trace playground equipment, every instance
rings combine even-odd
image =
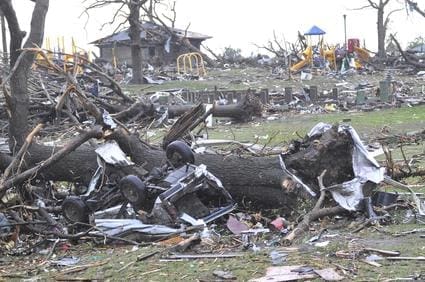
[[[291,72],[297,72],[302,68],[308,65],[313,65],[315,54],[313,47],[312,40],[312,36],[318,36],[318,42],[317,46],[318,50],[317,56],[320,56],[323,60],[329,62],[329,67],[335,70],[337,66],[336,65],[336,61],[335,48],[324,48],[323,43],[323,35],[326,34],[323,30],[316,26],[311,27],[303,36],[307,36],[307,47],[302,53],[304,59],[300,61],[294,65],[290,68]]]
[[[370,53],[365,49],[358,47],[354,47],[354,51],[357,55],[359,58],[360,59],[367,62],[370,58]]]
[[[302,68],[307,65],[311,65],[312,64],[313,54],[312,48],[313,47],[309,46],[303,51],[302,56],[303,54],[304,59],[300,61],[294,65],[290,67],[291,72],[296,72],[300,70]]]
[[[320,51],[321,56],[330,63],[330,68],[335,70],[337,67],[336,61],[335,48],[330,48],[326,50],[322,48]]]
[[[83,49],[78,47],[73,37],[71,40],[71,52],[69,53],[66,52],[65,44],[65,40],[63,36],[57,38],[57,46],[52,47],[51,41],[49,37],[46,37],[45,42],[44,48],[48,60],[58,62],[59,66],[60,64],[66,72],[71,71],[75,74],[83,74],[83,69],[80,64],[81,58],[84,58],[90,62],[90,58],[88,52]],[[40,67],[49,68],[49,64],[48,64],[43,56],[39,54],[37,54],[35,63],[32,68]]]
[[[305,66],[312,66],[314,65],[322,67],[327,66],[333,70],[337,70],[337,49],[333,47],[324,47],[323,40],[323,35],[326,33],[317,26],[314,26],[303,35],[307,37],[307,47],[302,53],[303,59],[295,64],[290,68],[291,72],[297,72]],[[370,61],[370,53],[365,49],[360,47],[360,43],[359,39],[351,38],[353,39],[348,39],[347,49],[343,48],[338,49],[345,57],[343,60],[343,67],[350,65],[352,67],[358,69],[362,68],[364,63]],[[313,48],[312,37],[314,36],[318,36],[318,43]]]
[[[190,74],[200,76],[205,76],[206,72],[203,59],[200,53],[196,52],[192,52],[194,53],[188,53],[178,56],[177,61],[177,72],[183,74]]]
[[[365,49],[360,47],[360,43],[359,39],[353,38],[349,39],[348,38],[347,51],[347,55],[352,57],[354,60],[354,66],[356,69],[360,69],[363,65],[363,63],[368,62],[370,59],[370,53]]]

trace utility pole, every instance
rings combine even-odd
[[[7,48],[6,29],[5,22],[5,18],[3,13],[0,9],[0,22],[1,26],[2,42],[3,60],[3,62],[6,66],[8,62]]]

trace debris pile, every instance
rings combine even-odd
[[[293,141],[282,149],[244,142],[199,138],[209,115],[230,117],[242,123],[261,113],[262,106],[259,101],[268,96],[244,95],[235,103],[225,103],[209,108],[202,104],[188,105],[179,91],[157,92],[150,96],[136,99],[125,94],[118,83],[94,64],[83,61],[90,74],[67,73],[38,49],[27,49],[23,52],[35,52],[45,57],[47,65],[33,74],[30,80],[34,88],[29,90],[32,103],[31,114],[39,118],[22,144],[1,145],[0,160],[2,175],[0,181],[1,210],[0,217],[1,252],[6,255],[24,255],[47,252],[45,259],[52,267],[71,266],[80,262],[79,258],[53,258],[56,249],[83,242],[107,245],[130,244],[140,247],[149,245],[162,248],[136,257],[138,262],[157,257],[161,260],[224,259],[239,258],[248,253],[268,252],[272,264],[263,277],[252,281],[281,281],[322,277],[326,280],[340,280],[350,275],[339,268],[300,265],[282,266],[291,255],[299,250],[284,247],[302,241],[316,248],[325,248],[339,234],[325,234],[324,228],[313,227],[316,220],[326,218],[330,226],[340,220],[358,223],[351,231],[356,233],[370,226],[389,225],[397,219],[391,214],[393,208],[409,212],[409,220],[423,224],[425,216],[424,200],[408,186],[396,180],[397,169],[385,146],[366,146],[352,127],[345,123],[334,125],[319,123],[302,139]],[[161,149],[140,140],[137,130],[166,124],[167,118],[179,117],[163,137]],[[358,258],[374,265],[374,258],[366,257],[367,252],[383,252],[377,249],[363,248],[356,251],[336,252],[335,256]],[[221,152],[211,146],[235,144],[240,150]],[[224,279],[233,279],[234,275],[226,270],[216,270],[212,275]],[[414,167],[405,160],[398,169],[412,175]],[[387,260],[418,259],[391,252]],[[54,132],[56,140],[37,139],[40,132],[44,133]],[[306,242],[304,236],[310,230],[318,234]],[[289,105],[293,99],[288,89],[285,98]],[[387,160],[379,162],[374,158],[383,153]],[[396,187],[397,192],[386,192],[382,187]],[[172,114],[173,108],[182,107],[181,114]],[[7,92],[9,77],[2,82]],[[310,87],[310,97],[314,97],[316,89]],[[410,139],[421,138],[423,131]]]

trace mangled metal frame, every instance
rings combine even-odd
[[[154,190],[162,192],[156,197],[151,213],[145,218],[144,223],[175,224],[178,222],[186,222],[195,225],[204,225],[234,210],[236,206],[231,196],[223,186],[220,180],[208,172],[205,165],[196,166],[192,164],[187,164],[181,167],[167,172],[164,177],[161,177],[161,181],[168,183],[169,187],[165,188],[157,185],[154,181],[150,181],[149,177],[142,180],[148,191]],[[129,161],[116,142],[108,142],[96,149],[98,156],[98,167],[91,180],[88,188],[86,192],[79,196],[71,196],[70,199],[77,198],[84,202],[84,206],[91,207],[86,210],[94,212],[98,209],[89,203],[91,198],[98,198],[94,193],[101,177],[105,170],[105,164],[121,167],[135,164]],[[203,189],[211,189],[212,193],[225,201],[225,206],[215,206],[211,208],[204,206],[209,210],[208,215],[198,218],[189,212],[181,212],[176,205],[177,201],[186,195],[195,194]],[[132,202],[127,199],[134,208],[138,210],[138,204]],[[196,196],[199,202],[203,204],[200,198]],[[119,188],[113,190],[119,192]]]
[[[206,224],[230,212],[236,208],[237,204],[235,204],[230,194],[223,186],[220,180],[206,170],[206,166],[202,164],[198,166],[188,164],[181,167],[174,173],[181,173],[185,171],[184,176],[172,183],[171,187],[157,197],[152,212],[154,214],[161,214],[164,210],[170,218],[175,222],[180,219],[193,225],[202,224]],[[181,212],[176,205],[177,201],[186,195],[193,194],[206,188],[211,189],[224,199],[226,201],[226,205],[219,207],[214,207],[209,214],[200,218],[196,218],[189,214]],[[165,181],[171,177],[173,173],[165,178]]]

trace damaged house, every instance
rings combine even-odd
[[[146,61],[153,65],[160,65],[169,64],[175,62],[178,56],[185,53],[192,52],[187,47],[179,43],[179,39],[183,38],[187,38],[192,45],[199,49],[202,42],[213,37],[198,33],[170,27],[166,28],[160,25],[150,22],[142,22],[140,35],[142,47],[142,58]],[[94,41],[90,43],[98,47],[100,51],[100,59],[104,61],[119,64],[127,63],[131,65],[131,40],[129,36],[129,29],[124,30]],[[169,31],[173,31],[173,36],[170,36]]]

